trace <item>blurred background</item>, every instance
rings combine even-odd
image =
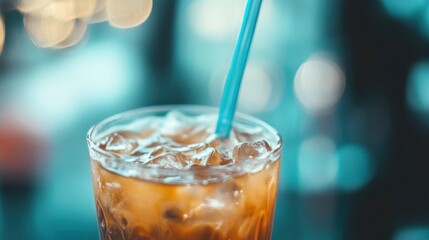
[[[240,97],[239,110],[261,118],[279,130],[285,141],[273,239],[312,240],[331,240],[352,239],[425,240],[429,238],[429,0],[264,0],[253,46]],[[113,114],[139,107],[163,104],[181,104],[218,105],[224,80],[229,65],[246,0],[162,0],[120,0],[0,0],[0,7],[0,102],[0,239],[11,240],[32,239],[51,240],[98,239],[98,234],[87,148],[85,138],[87,130],[95,123]]]

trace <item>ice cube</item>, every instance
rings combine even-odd
[[[220,165],[226,165],[233,164],[234,162],[234,161],[231,157],[224,155],[224,156]]]
[[[171,153],[167,153],[158,156],[146,162],[150,165],[162,168],[182,169],[183,169],[184,165],[183,158],[180,153],[174,153],[176,154]]]
[[[157,133],[156,133],[145,139],[140,139],[138,142],[139,145],[147,149],[152,149],[161,146],[170,145],[174,145],[175,143],[170,139],[166,137],[162,136]]]
[[[182,131],[186,128],[188,128],[192,126],[192,118],[191,118],[187,116],[183,113],[179,111],[170,111],[166,116],[163,123],[162,124],[160,130],[159,130],[162,135],[167,135],[167,136],[171,135],[175,135],[177,132]]]
[[[180,141],[188,144],[199,143],[201,142],[209,136],[211,131],[212,131],[207,124],[208,123],[203,123],[201,124],[194,124],[193,127],[188,129],[186,133],[187,139],[183,139]]]
[[[223,182],[221,186],[218,188],[217,192],[218,196],[222,197],[226,203],[235,203],[236,205],[241,204],[244,199],[243,200],[242,195],[243,191],[242,188],[239,184],[232,180],[228,180],[228,181]]]
[[[119,207],[125,204],[126,199],[124,196],[124,190],[118,182],[107,182],[105,186],[106,190],[106,194],[107,193],[109,198],[110,206],[117,207]]]
[[[165,147],[159,146],[157,147],[155,147],[149,154],[149,158],[155,158],[162,155],[167,153],[167,151]]]
[[[107,151],[119,154],[128,154],[132,152],[137,146],[137,144],[134,139],[130,139],[125,137],[119,133],[114,133],[106,137],[106,139],[105,143],[100,146],[102,148],[106,150]]]
[[[225,203],[218,199],[214,198],[206,198],[203,205],[206,207],[210,208],[219,209],[223,208],[225,205]]]
[[[198,122],[195,117],[185,115],[185,114],[179,111],[170,111],[167,115],[160,129],[160,135],[167,137],[176,142],[182,144],[191,144],[200,142],[208,135],[207,131],[209,128],[209,122]]]
[[[210,157],[216,149],[209,147],[206,148],[201,150],[193,155],[189,156],[191,157],[191,163],[195,165],[206,166]]]
[[[244,125],[235,125],[232,132],[234,133],[234,137],[236,138],[238,142],[242,143],[247,142],[254,142],[262,139],[263,138],[264,130],[262,127],[256,127]]]
[[[162,141],[159,136],[159,135],[156,133],[146,137],[137,138],[136,141],[138,143],[139,147],[144,148],[149,148],[153,147],[152,145],[158,146],[158,142]]]
[[[239,161],[243,161],[248,159],[261,158],[267,157],[271,151],[272,150],[270,146],[265,140],[260,140],[262,141],[258,141],[249,143],[244,143],[240,144],[234,148],[233,152],[233,156],[234,160]]]
[[[235,139],[231,138],[222,138],[218,136],[214,135],[212,135],[206,139],[207,144],[216,149],[220,152],[223,153],[222,156],[224,158],[231,158],[232,156],[231,150],[236,143]]]
[[[202,143],[199,143],[195,144],[190,144],[188,145],[184,144],[175,146],[171,146],[169,145],[165,147],[171,152],[179,152],[185,156],[190,158],[196,154],[197,154],[203,151],[207,148],[210,147],[206,144]]]
[[[135,139],[133,140],[140,138],[141,138],[139,133],[134,132],[130,131],[121,131],[119,132],[122,137],[129,139]]]
[[[209,148],[200,154],[194,157],[194,159],[198,159],[198,162],[199,160],[201,166],[215,166],[224,165],[228,159],[228,157],[225,153],[221,152],[216,149],[212,148]]]
[[[208,136],[205,141],[206,143],[212,147],[216,148],[217,147],[221,145],[221,142],[219,142],[223,139],[219,137],[215,134],[211,134],[213,135]]]
[[[190,220],[193,220],[201,222],[213,222],[223,221],[225,212],[225,202],[222,201],[222,199],[215,198],[205,197],[204,201],[198,206],[194,208],[189,212],[189,216]]]
[[[223,155],[219,151],[207,144],[203,143],[199,144],[193,145],[187,148],[183,148],[186,149],[180,152],[186,157],[187,168],[188,167],[200,166],[215,165],[221,165]]]
[[[237,138],[243,138],[242,141],[243,142],[254,142],[258,140],[263,137],[264,131],[264,129],[262,127],[258,126],[253,126],[241,124],[238,124],[233,126],[235,127],[231,130],[236,134]]]
[[[227,157],[223,154],[224,153],[217,151],[219,150],[214,149],[210,155],[208,157],[206,161],[206,165],[209,166],[215,166],[222,165],[223,163],[223,159]]]
[[[138,144],[128,155],[142,158],[145,157],[145,158],[149,157],[150,154],[153,150],[144,146],[143,146],[138,143]]]

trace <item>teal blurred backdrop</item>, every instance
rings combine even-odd
[[[240,97],[239,110],[261,118],[280,131],[285,141],[273,239],[314,240],[368,239],[421,240],[429,239],[429,114],[429,0],[264,0]],[[6,34],[3,52],[0,56],[0,232],[0,239],[11,240],[31,239],[52,240],[98,239],[98,233],[85,135],[92,125],[113,114],[144,106],[166,104],[218,105],[224,81],[232,55],[245,3],[241,0],[158,0],[153,2],[152,14],[142,25],[127,29],[118,29],[106,22],[94,23],[87,26],[85,35],[76,45],[62,49],[40,48],[40,42],[32,35],[29,23],[24,27],[24,13],[17,10],[14,1],[0,0],[0,14],[4,20]]]

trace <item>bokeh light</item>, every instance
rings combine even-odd
[[[416,29],[427,39],[429,39],[429,0],[409,0],[405,1],[401,0],[380,0],[383,6],[388,13],[392,16],[400,20],[410,23],[408,26],[412,27]]]
[[[278,105],[282,92],[282,83],[283,77],[279,68],[271,63],[249,63],[244,75],[239,97],[238,108],[241,111],[252,113],[264,112],[274,108]],[[228,69],[226,66],[222,66],[213,72],[209,86],[209,91],[213,104],[219,104],[225,82]]]
[[[353,191],[357,190],[365,185],[370,180],[373,175],[373,164],[370,157],[368,152],[363,146],[350,144],[352,145],[346,145],[338,149],[337,154],[338,162],[338,173],[337,184],[339,189],[346,191]]]
[[[64,21],[68,21],[80,18],[86,18],[91,16],[94,12],[96,5],[96,0],[63,0],[59,1],[52,1],[48,2],[41,8],[27,12],[22,13],[28,13],[37,14],[40,18],[47,17],[53,17],[59,20]]]
[[[191,28],[198,36],[213,40],[223,40],[232,34],[236,33],[240,25],[241,19],[241,15],[243,11],[243,1],[215,0],[200,0],[196,1],[193,1],[188,10],[188,21]]]
[[[299,150],[298,159],[298,169],[300,190],[303,192],[314,192],[323,191],[335,187],[338,169],[338,160],[336,154],[336,145],[330,138],[323,136],[314,136],[304,140]]]
[[[4,179],[14,180],[25,179],[29,179],[34,180],[40,170],[40,168],[46,157],[46,135],[43,130],[43,126],[36,121],[32,116],[21,110],[19,110],[14,106],[9,105],[4,108],[0,109],[0,176]],[[25,145],[25,149],[21,147]]]
[[[93,15],[97,5],[97,0],[72,0],[74,3],[74,10],[75,18],[86,18],[91,16],[92,15]]]
[[[93,14],[89,20],[90,23],[98,23],[108,21],[109,18],[106,9],[106,4],[105,0],[97,0],[96,3],[96,5]]]
[[[148,18],[152,10],[152,0],[124,0],[120,1],[112,0],[63,0],[59,1],[53,0],[37,0],[33,1],[25,0],[21,0],[17,2],[17,9],[21,11],[24,15],[24,24],[27,32],[30,37],[37,46],[43,48],[64,48],[73,46],[80,42],[86,32],[88,23],[97,23],[107,21],[113,26],[119,28],[129,28],[138,26]]]
[[[0,54],[2,53],[5,39],[5,28],[4,21],[2,16],[0,16]]]
[[[106,0],[106,10],[109,18],[109,22],[112,26],[120,28],[129,28],[137,26],[144,22],[149,16],[152,10],[152,0],[120,0],[122,1],[114,0]]]
[[[295,93],[299,101],[305,108],[307,110],[313,113],[324,113],[335,105],[339,100],[344,90],[345,84],[345,78],[342,70],[337,64],[328,58],[321,55],[315,55],[301,65],[295,77],[294,86]]]
[[[81,41],[85,34],[88,26],[87,22],[82,20],[75,20],[74,24],[73,29],[68,36],[68,37],[59,43],[53,46],[53,48],[60,49],[70,47],[75,45]]]
[[[411,70],[409,78],[407,85],[407,100],[411,107],[418,112],[422,113],[429,114],[429,61],[423,61],[415,64]]]
[[[399,229],[394,235],[393,240],[428,240],[429,238],[429,228],[427,227],[421,227],[418,226],[414,227],[408,227]]]
[[[245,80],[242,85],[240,100],[241,103],[239,105],[244,111],[253,112],[258,112],[262,111],[267,108],[268,105],[273,92],[273,84],[268,73],[264,69],[260,68],[249,68],[245,75]]]
[[[418,27],[421,32],[426,39],[429,39],[429,4],[428,7],[425,8],[423,13],[419,24]]]
[[[73,20],[77,17],[74,10],[75,6],[75,1],[71,0],[67,0],[69,1],[53,1],[45,7],[39,12],[41,12],[40,17],[49,17],[51,16],[60,21],[68,21]]]
[[[16,0],[16,6],[18,10],[24,13],[28,13],[31,12],[36,11],[46,6],[52,0]]]
[[[409,19],[413,17],[425,9],[427,2],[427,0],[381,0],[381,1],[387,12],[393,16],[403,19]]]
[[[55,45],[60,43],[68,37],[72,31],[74,27],[74,20],[66,21],[59,20],[53,16],[40,15],[36,12],[37,13],[29,13],[24,16],[24,25],[26,30],[28,34],[36,45],[43,48],[52,47]]]

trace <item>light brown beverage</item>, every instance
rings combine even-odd
[[[102,122],[91,129],[88,135],[98,220],[101,240],[108,240],[170,240],[208,240],[271,239],[277,189],[281,140],[277,133],[269,126],[251,117],[238,115],[230,139],[219,139],[214,136],[215,115],[209,113],[214,109],[198,107],[182,107],[181,112],[169,111],[171,107],[145,109],[119,115]]]

